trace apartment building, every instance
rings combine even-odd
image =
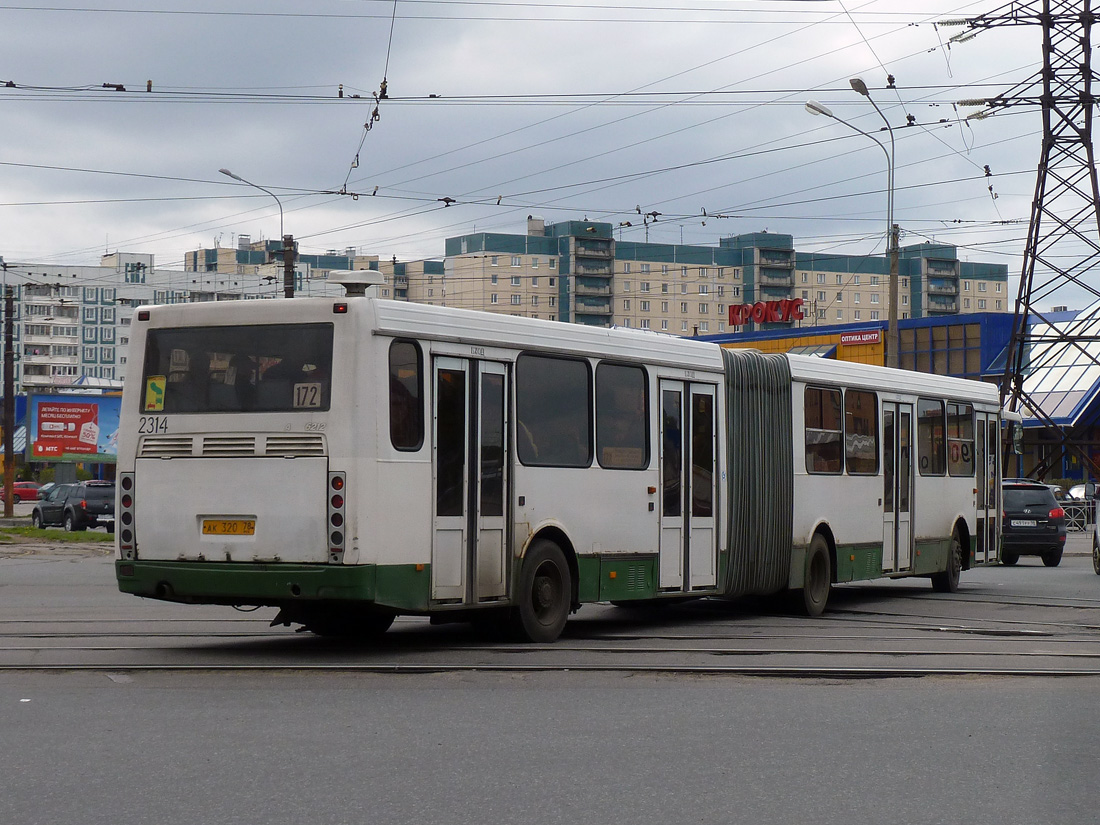
[[[64,387],[83,386],[113,389],[121,387],[132,307],[152,301],[153,297],[145,283],[153,269],[153,256],[143,254],[117,253],[102,257],[100,266],[61,266],[37,263],[7,262],[4,268],[4,286],[13,288],[16,312],[13,328],[16,392],[48,392]]]
[[[548,224],[530,216],[525,235],[478,233],[446,239],[444,273],[409,280],[408,300],[424,300],[421,288],[432,289],[435,303],[445,294],[449,305],[578,323],[648,329],[676,335],[697,335],[883,320],[888,317],[888,261],[883,257],[796,252],[791,235],[761,232],[723,238],[717,247],[615,241],[610,223],[576,221]],[[1005,265],[961,262],[953,245],[923,243],[904,247],[899,254],[899,319],[920,318],[984,311],[1011,311]],[[768,311],[749,311],[762,303]]]
[[[260,261],[236,264],[236,250],[216,250],[209,257],[204,250],[189,254],[189,263],[202,262],[202,268],[184,271],[156,269],[152,254],[116,253],[103,256],[99,266],[63,266],[33,262],[4,262],[4,285],[14,289],[16,317],[13,329],[16,392],[49,392],[83,386],[111,390],[121,389],[127,357],[128,334],[134,308],[147,304],[276,298],[284,296],[282,265]],[[327,281],[328,270],[315,268],[316,260],[298,261],[295,271],[296,295],[343,295],[343,289]],[[344,256],[335,256],[341,270],[354,262]],[[360,268],[370,268],[377,259],[362,259]]]
[[[887,262],[883,257],[796,252],[791,235],[761,232],[722,238],[717,246],[674,245],[615,240],[611,223],[580,220],[548,224],[532,215],[523,234],[474,233],[446,239],[444,260],[400,261],[348,250],[296,256],[294,275],[296,296],[342,295],[344,290],[327,279],[332,270],[369,269],[382,273],[381,297],[582,324],[638,328],[676,335],[700,335],[814,328],[828,325],[882,321],[888,317]],[[105,254],[98,266],[59,266],[37,263],[7,263],[5,281],[15,289],[19,319],[15,326],[17,391],[48,391],[80,384],[117,388],[122,382],[132,309],[143,304],[276,298],[284,296],[282,240],[253,241],[241,235],[235,248],[208,248],[186,253],[184,271],[155,268],[153,255],[134,253]],[[982,312],[1011,312],[1006,266],[960,261],[953,246],[924,243],[901,248],[899,319],[914,319]]]

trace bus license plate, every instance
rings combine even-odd
[[[1012,527],[1037,527],[1037,520],[1022,520],[1014,519],[1010,521]]]
[[[204,519],[202,523],[202,535],[226,535],[230,536],[247,535],[254,535],[256,520],[239,519]]]

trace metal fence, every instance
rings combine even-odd
[[[1087,531],[1093,526],[1095,509],[1093,502],[1077,501],[1064,501],[1060,503],[1065,510],[1067,531]]]

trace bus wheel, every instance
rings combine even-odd
[[[802,590],[802,610],[808,617],[817,617],[823,613],[831,591],[831,566],[828,545],[825,538],[816,533],[809,545],[804,586]]]
[[[934,592],[953,593],[958,592],[962,562],[962,546],[957,533],[953,533],[946,570],[938,573],[932,574],[931,579]]]
[[[539,540],[530,548],[523,562],[517,605],[513,610],[513,629],[518,637],[534,642],[550,642],[556,640],[562,632],[570,611],[572,590],[569,566],[560,548],[548,540]]]
[[[1100,575],[1100,545],[1094,535],[1093,541],[1092,556],[1094,572],[1098,575]]]

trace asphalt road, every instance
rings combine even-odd
[[[1035,671],[1080,667],[1086,673],[1100,660],[1100,585],[1079,535],[1059,568],[1045,569],[1038,560],[968,572],[958,595],[933,594],[927,582],[903,581],[838,588],[833,607],[820,621],[798,618],[757,605],[687,607],[654,617],[597,605],[581,611],[555,646],[515,646],[485,639],[464,628],[402,618],[380,646],[348,646],[266,625],[272,616],[143,601],[116,592],[109,557],[87,548],[5,548],[0,555],[0,820],[15,825],[70,823],[485,823],[490,822],[769,823],[1093,823],[1100,808],[1095,777],[1100,758],[1100,676],[766,677],[675,669],[698,662],[912,665],[971,662]]]
[[[930,679],[844,683],[722,677],[677,677],[576,674],[437,674],[411,677],[366,674],[69,674],[6,674],[0,681],[0,787],[5,821],[22,825],[154,823],[563,823],[950,823],[1095,823],[1098,804],[1095,775],[1099,755],[1095,679]]]

